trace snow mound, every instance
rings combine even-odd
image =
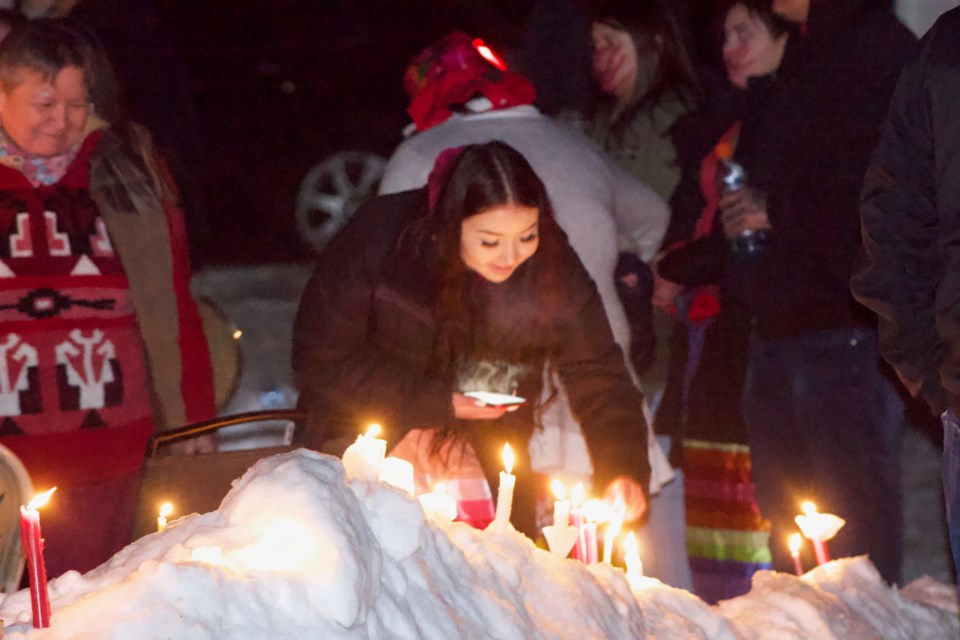
[[[620,569],[601,564],[589,566],[553,557],[513,530],[504,533],[480,532],[460,523],[442,525],[426,520],[418,502],[388,485],[346,480],[339,459],[303,449],[259,461],[236,482],[216,512],[179,518],[163,531],[138,540],[85,576],[71,571],[50,582],[51,629],[31,630],[28,591],[8,595],[0,604],[6,638],[20,640],[198,640],[334,638],[376,640],[425,640],[457,638],[510,640],[549,639],[770,639],[888,638],[892,640],[958,636],[956,594],[952,588],[924,578],[899,591],[887,587],[865,557],[834,561],[799,578],[772,572],[757,573],[750,593],[711,607],[690,593],[647,578],[629,581]]]

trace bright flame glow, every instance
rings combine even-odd
[[[603,561],[609,565],[612,561],[612,553],[615,540],[621,528],[625,514],[622,509],[616,509],[612,514],[607,524],[604,535],[604,557]]]
[[[600,499],[590,499],[583,502],[582,511],[587,522],[600,523],[608,522],[611,518],[613,513],[612,505],[605,501]]]
[[[510,446],[507,442],[504,447],[502,457],[504,464],[505,471],[508,473],[512,473],[515,461],[515,455]]]
[[[445,482],[440,482],[436,484],[434,488],[434,492],[437,493],[446,494],[446,486]]]
[[[27,505],[27,509],[35,510],[44,507],[49,501],[53,493],[56,491],[57,487],[54,487],[45,492],[35,495]]]
[[[162,518],[166,518],[172,514],[174,508],[172,502],[164,502],[161,506],[159,510],[159,516]]]
[[[641,576],[643,572],[642,565],[639,554],[639,545],[635,533],[631,531],[627,535],[624,541],[624,548],[625,554],[624,558],[626,567],[626,571],[629,576]]]
[[[558,501],[562,501],[566,499],[566,489],[562,482],[557,479],[553,479],[551,483],[551,489],[554,495]]]
[[[791,555],[795,556],[799,554],[802,544],[802,536],[798,533],[793,533],[789,538],[788,542]]]
[[[243,333],[240,329],[236,329],[232,335],[232,336],[234,340],[238,340],[242,337]]]
[[[368,428],[364,436],[368,438],[376,438],[380,433],[382,429],[381,425],[377,423],[371,423]]]
[[[571,494],[571,499],[573,507],[579,507],[583,503],[584,497],[584,486],[582,482],[578,482],[573,488]]]
[[[801,504],[801,509],[805,515],[812,515],[817,513],[817,509],[816,504],[810,501],[806,501]]]
[[[238,552],[237,557],[240,563],[247,569],[255,571],[299,573],[312,570],[316,566],[319,556],[316,538],[310,528],[300,521],[289,517],[283,517],[270,522],[265,528],[259,540],[254,544]]]
[[[475,49],[481,56],[495,67],[501,71],[505,71],[507,67],[504,61],[491,50],[479,37],[471,41]]]

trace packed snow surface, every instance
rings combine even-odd
[[[672,588],[650,578],[628,579],[621,569],[601,564],[589,566],[550,555],[516,532],[477,531],[461,523],[446,525],[426,520],[418,501],[385,484],[345,480],[340,460],[303,449],[259,461],[234,485],[217,511],[186,516],[128,546],[105,564],[83,576],[71,571],[50,582],[51,628],[31,630],[28,590],[12,594],[0,603],[6,638],[37,640],[183,640],[348,638],[353,639],[469,639],[526,640],[541,638],[600,639],[708,639],[958,638],[956,599],[952,587],[922,578],[902,590],[887,587],[865,556],[834,561],[799,577],[771,572],[757,573],[750,593],[712,607],[688,592]]]

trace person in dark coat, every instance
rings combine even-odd
[[[627,507],[629,520],[642,513],[650,470],[641,395],[628,375],[623,353],[614,340],[597,290],[557,223],[543,185],[523,156],[500,141],[446,150],[439,158],[426,188],[373,199],[359,210],[323,252],[303,295],[294,328],[293,363],[301,391],[301,407],[310,414],[303,435],[304,444],[328,452],[339,453],[371,419],[383,424],[390,444],[396,444],[410,430],[429,427],[441,436],[440,441],[457,441],[473,447],[490,484],[495,487],[504,441],[518,453],[518,478],[513,521],[517,529],[535,538],[534,483],[522,475],[530,472],[526,445],[535,426],[545,365],[557,371],[580,423],[595,467],[594,486]],[[488,406],[464,395],[477,371],[492,368],[513,372],[489,390],[533,399],[521,407]]]
[[[729,83],[723,96],[715,95],[711,106],[680,121],[674,132],[682,170],[681,179],[671,201],[671,224],[656,266],[655,303],[670,310],[679,321],[671,347],[667,387],[656,420],[656,429],[676,434],[682,446],[682,467],[686,478],[685,497],[688,548],[695,593],[710,603],[747,593],[755,571],[770,568],[769,527],[756,505],[751,470],[751,458],[741,411],[741,398],[747,365],[751,317],[726,280],[731,244],[724,235],[719,213],[721,169],[716,150],[718,143],[735,149],[741,124],[739,115],[747,98],[748,82],[756,83],[776,72],[783,56],[789,26],[770,9],[768,0],[729,0],[721,5],[717,18],[717,32],[722,31],[724,61]]]
[[[887,2],[872,0],[775,0],[773,10],[794,24],[779,72],[744,119],[735,155],[748,174],[748,187],[722,198],[724,231],[731,240],[750,230],[767,228],[771,241],[759,259],[735,261],[733,275],[749,306],[754,323],[743,409],[752,455],[758,503],[773,525],[771,541],[775,568],[790,569],[786,540],[803,500],[814,500],[823,510],[843,516],[848,525],[830,545],[836,556],[867,553],[888,582],[899,578],[901,551],[901,505],[899,495],[899,440],[904,408],[891,382],[881,373],[875,323],[868,311],[854,301],[848,288],[851,270],[861,242],[857,198],[902,62],[916,39],[897,20]]]
[[[960,257],[955,239],[960,221],[960,17],[960,8],[944,14],[923,38],[919,51],[906,65],[895,92],[881,141],[868,170],[862,193],[861,208],[864,253],[851,282],[855,297],[878,314],[881,351],[910,391],[926,400],[934,414],[942,417],[944,432],[943,482],[952,553],[960,575],[960,393],[960,319],[956,311],[960,302],[960,274],[955,267]]]

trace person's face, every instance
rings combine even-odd
[[[0,123],[13,142],[28,154],[43,157],[58,155],[66,152],[82,140],[88,117],[92,109],[85,84],[83,71],[77,67],[65,67],[50,81],[32,69],[22,68],[15,75],[20,83],[10,90],[0,90]]]
[[[592,26],[593,52],[593,74],[601,89],[606,94],[626,99],[632,92],[638,69],[638,55],[636,47],[629,34],[604,23],[594,22]]]
[[[485,210],[462,221],[460,255],[466,266],[490,282],[499,283],[506,281],[518,267],[537,251],[539,244],[538,222],[539,214],[538,208],[511,204]]]
[[[774,38],[763,21],[749,12],[744,5],[738,4],[731,9],[725,18],[723,56],[729,80],[735,87],[746,88],[748,78],[766,75],[776,70],[782,59],[787,37],[785,33],[780,38]]]
[[[772,10],[781,17],[787,21],[800,23],[806,22],[809,14],[810,4],[810,0],[772,0]]]

